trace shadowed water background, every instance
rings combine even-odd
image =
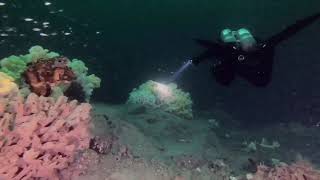
[[[25,37],[14,36],[5,38],[6,42],[0,45],[1,58],[13,54],[24,53],[30,46],[38,44],[72,58],[83,59],[88,65],[91,72],[102,78],[102,87],[96,91],[93,100],[108,103],[121,103],[125,102],[131,90],[147,80],[165,80],[189,58],[199,52],[200,48],[193,42],[191,38],[217,39],[221,29],[228,27],[233,28],[247,27],[258,37],[265,38],[279,31],[296,20],[312,14],[319,11],[320,4],[319,0],[295,1],[282,0],[260,1],[247,0],[243,1],[175,0],[147,0],[143,1],[115,0],[110,1],[102,0],[82,1],[84,0],[52,1],[52,7],[43,6],[44,1],[23,1],[8,1],[7,4],[14,3],[16,6],[0,7],[0,13],[10,15],[7,19],[1,19],[1,26],[16,26],[18,30],[26,33]],[[320,70],[319,44],[320,40],[320,23],[318,22],[304,30],[291,39],[281,44],[277,49],[274,67],[273,80],[269,87],[263,89],[252,87],[244,81],[239,79],[229,87],[222,87],[216,83],[210,74],[208,66],[192,67],[176,81],[181,88],[190,93],[193,99],[195,109],[206,109],[221,108],[233,115],[238,119],[250,122],[262,122],[283,120],[287,121],[312,116],[320,116],[316,109],[320,106]],[[31,17],[44,21],[50,21],[52,30],[61,31],[72,26],[72,34],[68,36],[59,36],[41,37],[31,31],[32,27],[21,22],[20,17]],[[47,13],[51,10],[64,9],[60,15]]]

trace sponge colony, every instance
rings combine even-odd
[[[6,96],[15,91],[18,91],[18,87],[15,83],[13,78],[12,77],[7,75],[6,73],[0,72],[0,97],[2,97]]]
[[[134,89],[130,94],[127,103],[130,104],[144,105],[145,106],[155,108],[159,108],[167,112],[175,114],[184,118],[190,119],[193,118],[192,111],[192,101],[189,93],[184,92],[180,89],[178,89],[176,84],[172,83],[168,84],[164,84],[153,81],[150,80],[143,84],[139,86],[139,88]]]

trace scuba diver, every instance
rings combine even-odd
[[[222,30],[220,36],[221,39],[215,42],[207,40],[194,39],[197,43],[206,49],[204,52],[192,59],[192,64],[197,65],[207,60],[213,61],[213,65],[211,70],[217,82],[226,86],[230,85],[236,76],[239,76],[245,79],[252,84],[258,87],[263,87],[268,85],[271,80],[272,68],[274,59],[275,49],[278,44],[288,39],[307,26],[313,23],[320,17],[320,12],[313,15],[297,21],[280,32],[272,36],[266,40],[261,40],[254,38],[248,29],[242,28],[237,31],[233,31],[229,29]]]

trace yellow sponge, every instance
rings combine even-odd
[[[18,87],[16,83],[15,83],[13,78],[2,72],[0,72],[0,97],[6,96],[13,92],[14,92],[18,91]]]

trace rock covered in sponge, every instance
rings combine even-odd
[[[0,71],[5,73],[12,77],[15,80],[20,80],[21,76],[21,75],[27,68],[27,63],[24,61],[18,56],[17,56],[11,55],[13,56],[10,56],[1,60],[0,63]]]
[[[95,75],[94,74],[88,75],[88,69],[83,61],[76,59],[74,59],[68,63],[68,65],[73,71],[76,75],[77,79],[76,80],[82,87],[86,97],[86,101],[89,101],[93,91],[95,88],[99,88],[101,83],[101,79]]]
[[[18,87],[16,83],[15,83],[13,78],[5,73],[1,72],[0,73],[0,97],[3,97],[8,95],[13,92],[17,92],[18,91]]]
[[[27,69],[27,65],[30,63],[34,63],[38,61],[39,60],[43,60],[52,58],[60,56],[58,55],[60,54],[53,52],[49,52],[49,50],[45,49],[40,46],[34,46],[29,49],[29,54],[22,55],[18,56],[13,55],[2,59],[0,62],[0,71],[6,73],[17,81],[19,81],[21,78],[22,73]]]
[[[11,114],[14,118],[14,125],[13,130],[5,131],[0,141],[0,179],[62,179],[67,180],[77,176],[78,172],[73,165],[78,154],[82,151],[88,149],[91,135],[89,131],[91,105],[86,103],[79,104],[75,101],[68,102],[67,97],[62,96],[56,101],[52,98],[44,97],[40,97],[35,94],[30,94],[26,100],[17,100]]]
[[[12,101],[18,100],[19,96],[19,91],[18,86],[14,83],[14,79],[6,74],[2,72],[0,72],[0,138],[1,138],[4,132],[10,129],[11,129],[13,123],[14,117],[12,114]]]
[[[192,108],[192,101],[189,93],[187,93],[178,88],[176,84],[172,83],[168,84],[164,84],[149,80],[145,83],[136,88],[131,92],[127,101],[128,104],[133,104],[142,105],[154,108],[159,108],[163,110],[177,115],[189,119],[193,119]]]
[[[24,74],[24,78],[26,83],[30,86],[30,90],[38,95],[46,96],[50,96],[53,88],[62,86],[61,87],[70,85],[72,81],[76,78],[73,72],[67,65],[69,60],[64,57],[56,57],[37,62],[30,64]]]
[[[44,60],[54,58],[59,56],[59,54],[55,52],[51,52],[47,49],[45,49],[42,47],[38,45],[34,46],[29,49],[29,52],[30,53],[20,57],[27,63],[34,63],[38,61],[39,60]]]
[[[0,60],[0,72],[3,72],[13,78],[16,83],[18,83],[20,89],[23,89],[26,95],[31,91],[39,95],[48,96],[56,96],[65,93],[70,84],[76,85],[72,88],[81,86],[81,90],[72,89],[68,91],[69,95],[74,92],[84,93],[79,100],[85,99],[84,101],[89,101],[94,89],[100,87],[101,79],[94,74],[88,75],[88,69],[83,61],[76,59],[66,63],[58,63],[62,59],[68,59],[56,53],[37,45],[30,48],[28,54],[16,56],[13,55]],[[79,96],[72,94],[72,97],[79,97]],[[77,76],[73,78],[73,72]],[[58,68],[57,65],[63,65]],[[86,96],[83,99],[82,96]]]
[[[271,168],[264,165],[259,165],[257,168],[257,172],[249,179],[256,180],[319,180],[320,178],[320,171],[313,168],[310,164],[310,163],[303,161],[288,165],[282,165]]]

